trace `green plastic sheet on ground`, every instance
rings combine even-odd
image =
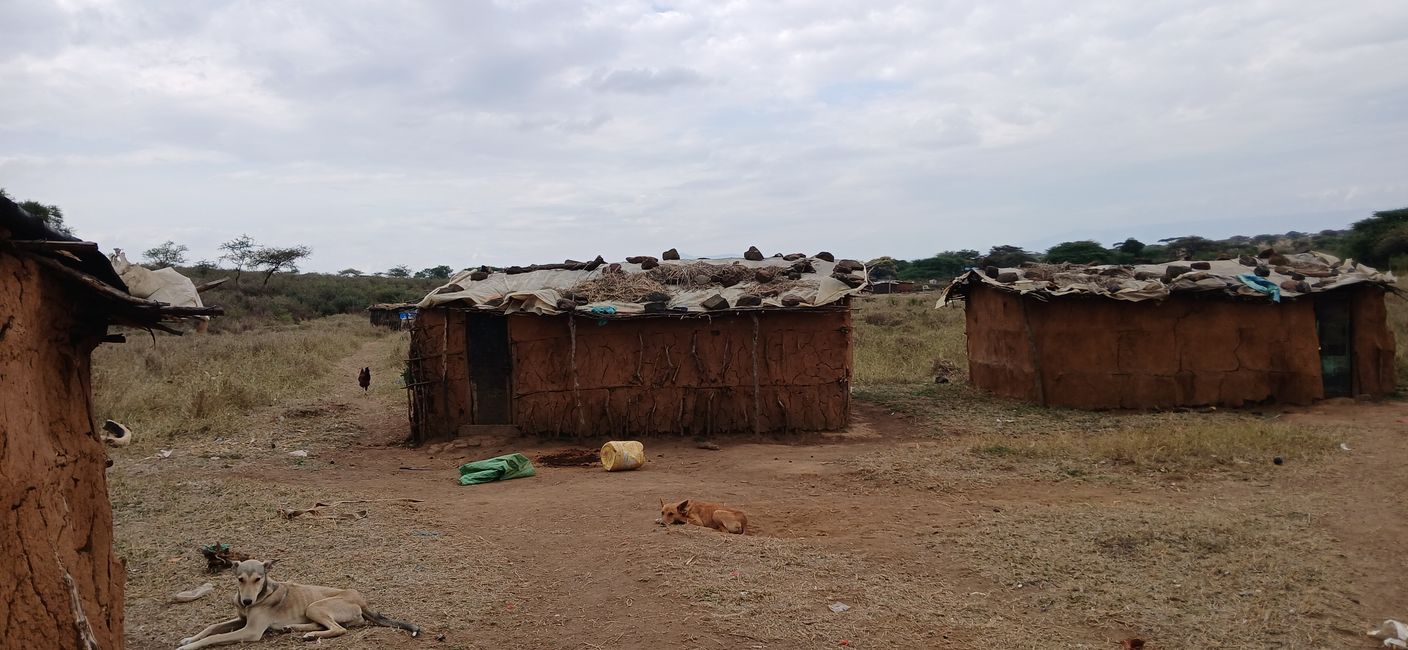
[[[515,453],[463,464],[459,469],[460,475],[459,484],[464,485],[480,484],[496,481],[535,476],[535,470],[530,460],[521,454]]]

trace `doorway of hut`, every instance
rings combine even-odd
[[[512,424],[512,412],[510,402],[511,364],[507,316],[495,313],[471,313],[466,314],[466,347],[468,358],[470,397],[474,424]]]
[[[1322,295],[1315,302],[1315,313],[1322,373],[1323,388],[1325,397],[1336,397],[1353,396],[1352,351],[1352,314],[1350,301],[1340,296]]]

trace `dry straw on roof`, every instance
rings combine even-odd
[[[581,282],[573,286],[567,293],[573,295],[585,297],[590,303],[607,302],[628,302],[637,303],[644,302],[650,294],[664,293],[666,288],[659,280],[647,273],[606,273],[592,279]]]
[[[722,265],[701,261],[685,264],[663,265],[650,270],[648,274],[666,284],[690,287],[700,287],[718,284],[728,286],[753,279],[756,269],[740,265]]]

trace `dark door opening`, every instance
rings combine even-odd
[[[475,424],[512,424],[511,397],[511,366],[506,315],[469,313],[465,315],[470,386],[474,420]]]
[[[1349,301],[1341,298],[1322,296],[1316,301],[1315,310],[1324,392],[1326,397],[1353,396],[1352,342],[1352,319]]]

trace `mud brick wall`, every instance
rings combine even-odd
[[[1023,302],[1012,293],[975,286],[967,297],[965,309],[966,315],[966,343],[968,352],[970,381],[976,386],[998,395],[1039,403],[1043,402],[1037,379],[1036,360],[1032,348],[1033,339],[1028,332]]]
[[[589,437],[661,434],[704,435],[719,433],[842,429],[848,424],[849,384],[852,366],[849,311],[756,312],[756,325],[753,314],[725,314],[709,318],[656,318],[598,321],[587,318],[510,316],[509,328],[512,344],[514,421],[521,430],[530,433]]]
[[[1393,394],[1397,388],[1395,361],[1396,348],[1394,336],[1389,326],[1386,305],[1387,293],[1382,287],[1364,286],[1353,289],[1354,293],[1351,300],[1353,345],[1354,388],[1357,395],[1383,396]]]
[[[969,294],[967,320],[970,373],[974,385],[998,394],[1055,405],[1083,408],[1149,408],[1204,405],[1238,405],[1272,399],[1281,403],[1306,404],[1323,396],[1313,301],[1304,299],[1280,304],[1178,296],[1159,302],[1130,303],[1095,297],[1058,297],[1044,303],[980,285]],[[1362,309],[1372,318],[1373,305],[1367,300]],[[1382,355],[1383,343],[1377,338],[1378,354]]]
[[[438,308],[420,310],[412,334],[409,353],[411,370],[413,440],[421,441],[454,437],[457,427],[472,422],[472,403],[466,361],[465,311]]]
[[[28,259],[0,252],[0,504],[0,646],[11,648],[123,648],[124,570],[112,548],[112,520],[105,475],[106,452],[94,426],[90,395],[90,354],[105,332],[107,314],[87,313],[83,305],[90,301]]]

